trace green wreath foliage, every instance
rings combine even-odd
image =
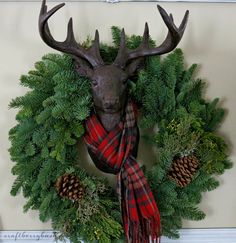
[[[9,135],[11,142],[10,155],[15,164],[11,171],[16,177],[11,193],[14,197],[20,189],[27,201],[24,207],[24,213],[30,209],[39,210],[39,217],[41,221],[51,220],[53,229],[60,232],[59,238],[67,237],[73,242],[92,242],[96,241],[104,243],[118,241],[123,242],[122,238],[123,232],[119,204],[114,190],[107,182],[105,178],[96,177],[90,174],[79,166],[80,156],[77,149],[77,142],[84,134],[83,122],[89,115],[93,105],[90,88],[90,81],[75,72],[72,58],[68,55],[48,54],[35,64],[36,69],[21,77],[21,85],[31,89],[25,95],[14,99],[10,102],[10,107],[19,109],[16,117],[17,125],[10,130]],[[197,79],[193,76],[198,65],[195,64],[186,69],[182,51],[177,49],[162,60],[158,57],[151,57],[146,60],[145,68],[129,80],[129,88],[130,94],[140,106],[140,114],[139,126],[146,141],[157,148],[155,160],[151,169],[145,170],[146,174],[160,210],[163,235],[174,239],[179,236],[178,230],[182,227],[182,219],[197,220],[203,219],[206,215],[196,206],[201,202],[203,192],[210,191],[216,188],[220,184],[215,176],[221,174],[233,164],[228,160],[227,146],[223,138],[216,134],[216,130],[224,117],[224,110],[218,106],[218,98],[208,102],[203,96],[204,83],[201,79]],[[191,183],[182,189],[167,176],[174,157],[193,154],[200,160],[200,166]],[[61,198],[57,193],[54,186],[57,178],[66,173],[71,173],[78,176],[85,188],[85,197],[80,201],[73,201]],[[113,46],[105,45],[100,46],[103,58],[107,63],[112,62],[117,52],[120,36],[120,29],[112,26]],[[127,37],[127,47],[132,48],[137,47],[142,39],[140,36]],[[83,45],[91,45],[90,40]]]

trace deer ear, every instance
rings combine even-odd
[[[93,70],[90,65],[89,63],[84,60],[77,57],[74,57],[75,64],[76,70],[80,75],[85,77],[92,78],[93,74]]]
[[[138,70],[143,69],[144,67],[144,58],[139,58],[134,60],[129,64],[127,65],[125,70],[128,75],[131,76]]]

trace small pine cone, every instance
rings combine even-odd
[[[58,178],[55,184],[55,187],[58,193],[61,197],[67,198],[71,200],[76,201],[81,200],[83,197],[85,192],[84,187],[81,183],[79,179],[79,178],[72,174],[64,174]]]
[[[171,178],[173,180],[181,187],[187,186],[191,181],[199,166],[199,162],[197,158],[193,155],[189,155],[191,156],[186,156],[179,158],[175,158],[172,163],[172,165],[169,171],[169,178]]]

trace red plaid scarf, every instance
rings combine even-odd
[[[125,234],[128,242],[136,243],[159,242],[160,230],[160,215],[151,190],[142,170],[132,155],[132,150],[135,145],[137,134],[137,129],[135,113],[135,107],[132,102],[128,102],[125,113],[125,119],[118,124],[112,131],[108,132],[106,131],[94,113],[86,120],[85,127],[86,131],[84,138],[86,144],[99,161],[100,165],[97,165],[101,170],[104,165],[109,167],[114,174],[117,174],[117,189],[120,199],[123,222]]]

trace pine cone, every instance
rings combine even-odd
[[[55,184],[55,187],[58,193],[61,197],[67,198],[74,201],[77,201],[82,199],[84,195],[85,190],[78,177],[74,175],[70,174],[64,174],[58,178]]]
[[[194,175],[197,170],[199,166],[199,162],[197,158],[193,155],[189,155],[191,156],[186,156],[179,158],[175,158],[172,163],[172,165],[169,172],[169,178],[173,179],[180,187],[183,187],[189,184],[192,180],[193,175]]]

